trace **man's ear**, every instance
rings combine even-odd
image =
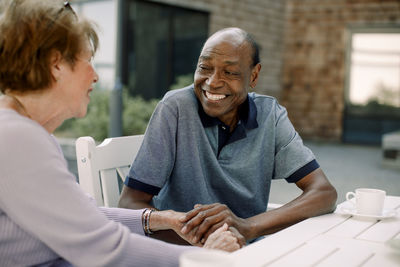
[[[53,77],[55,81],[57,81],[61,79],[63,68],[64,67],[62,64],[63,60],[62,56],[60,52],[56,50],[55,50],[51,53],[50,62],[50,69]]]
[[[250,82],[250,86],[251,88],[255,88],[257,84],[258,79],[260,70],[261,70],[261,64],[259,63],[257,63],[253,68],[252,70]]]

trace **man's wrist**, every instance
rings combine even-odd
[[[245,224],[244,231],[240,233],[243,235],[246,240],[247,241],[253,239],[257,237],[256,231],[257,225],[256,227],[256,222],[250,218],[246,218],[248,219],[244,219],[244,226]]]

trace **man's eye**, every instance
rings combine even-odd
[[[236,76],[240,74],[236,72],[226,71],[225,70],[225,74],[232,76]]]
[[[210,71],[212,69],[210,67],[202,65],[199,65],[198,67],[199,71],[204,71],[202,72],[206,71]]]

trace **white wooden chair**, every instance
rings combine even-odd
[[[95,199],[98,206],[117,207],[120,193],[120,187],[129,171],[130,166],[139,151],[143,139],[143,135],[135,135],[133,136],[110,138],[105,139],[101,144],[97,145],[91,136],[81,137],[76,140],[76,150],[79,180],[80,185],[83,190],[91,195]]]

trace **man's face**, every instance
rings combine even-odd
[[[259,67],[252,67],[252,52],[250,44],[241,37],[234,33],[226,32],[215,36],[213,36],[206,42],[200,55],[194,77],[195,94],[201,103],[205,113],[212,117],[216,117],[229,126],[237,119],[238,108],[246,99],[249,86],[254,87],[258,76]]]

